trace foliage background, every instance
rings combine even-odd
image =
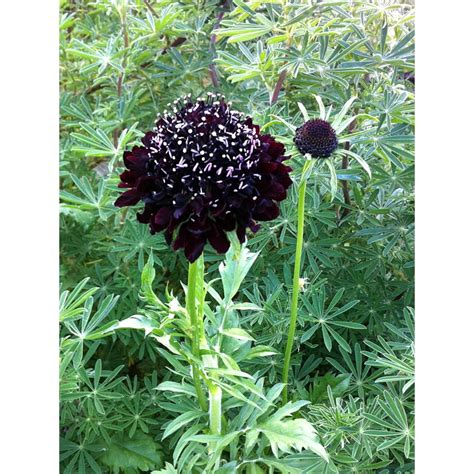
[[[61,408],[62,472],[138,472],[164,468],[162,472],[180,472],[171,467],[177,440],[191,425],[182,425],[173,436],[162,438],[168,422],[177,417],[167,394],[155,389],[162,380],[175,380],[165,351],[138,331],[127,330],[106,338],[104,330],[108,323],[138,313],[141,273],[151,252],[158,272],[153,287],[159,296],[168,289],[179,295],[186,277],[183,256],[169,251],[161,236],[150,236],[145,226],[137,225],[133,213],[114,209],[122,153],[152,127],[156,113],[179,96],[191,92],[197,96],[209,90],[221,92],[287,145],[296,180],[304,163],[293,146],[291,127],[303,122],[299,102],[315,117],[320,113],[315,94],[337,113],[352,96],[357,96],[346,116],[357,116],[353,129],[342,134],[350,140],[350,149],[370,165],[371,176],[350,156],[347,170],[341,159],[333,159],[338,182],[323,163],[319,163],[308,184],[303,271],[305,279],[299,315],[293,373],[295,390],[290,398],[311,401],[300,412],[314,427],[334,460],[329,472],[414,472],[413,423],[414,384],[413,302],[413,65],[413,6],[386,1],[260,2],[158,1],[62,1],[60,33],[61,71],[61,276],[63,291],[61,302]],[[279,380],[288,321],[291,278],[296,229],[296,189],[295,185],[278,218],[249,239],[249,248],[260,253],[238,296],[264,309],[242,313],[242,325],[260,345],[271,346],[276,355],[252,360],[251,372],[264,376],[268,389]],[[207,259],[208,280],[216,276],[219,257],[210,255]],[[342,182],[348,182],[350,205],[344,199]],[[288,455],[285,469],[293,469],[295,455]]]

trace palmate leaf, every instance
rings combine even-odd
[[[100,445],[84,442],[83,438],[77,439],[77,442],[67,439],[61,437],[60,442],[60,452],[61,450],[60,460],[65,462],[65,466],[62,472],[66,474],[89,474],[87,473],[101,474],[102,470],[95,458],[97,454],[101,449]]]
[[[83,362],[85,341],[93,341],[104,337],[107,333],[108,328],[116,322],[111,321],[100,326],[114,308],[119,298],[118,296],[108,295],[105,299],[101,301],[97,310],[93,313],[94,301],[94,297],[89,294],[91,292],[86,292],[87,299],[78,306],[71,301],[72,308],[68,311],[62,306],[63,310],[61,314],[65,337],[61,345],[61,349],[66,353],[73,353],[72,361],[75,368],[79,368]],[[81,285],[85,284],[83,280],[69,296],[69,300],[72,300],[71,295],[80,300],[84,299],[76,292],[77,288],[82,289]],[[68,295],[64,292],[61,298],[61,305],[67,304],[68,300]]]
[[[339,328],[355,330],[363,330],[367,327],[360,323],[353,321],[346,321],[339,319],[334,319],[350,310],[360,302],[358,300],[354,300],[347,303],[340,308],[336,308],[336,305],[344,294],[344,289],[339,289],[325,310],[326,291],[324,284],[320,290],[315,291],[311,298],[303,296],[302,301],[304,305],[314,318],[314,323],[309,329],[305,331],[301,337],[301,342],[307,342],[320,328],[322,333],[324,344],[329,352],[333,349],[333,339],[342,350],[351,353],[352,349],[346,339],[338,332]]]
[[[329,464],[319,456],[309,451],[304,450],[300,453],[290,455],[280,459],[277,459],[266,457],[261,458],[261,462],[270,467],[278,469],[278,472],[286,474],[299,474],[303,473],[320,474],[337,474],[340,472],[334,464],[330,461]]]
[[[60,321],[63,321],[67,319],[75,319],[81,315],[84,311],[83,305],[88,298],[96,293],[98,289],[97,287],[91,288],[82,292],[82,291],[89,280],[89,278],[85,278],[79,283],[77,285],[71,292],[67,291],[62,292],[61,295],[59,304],[60,316]]]
[[[104,454],[100,457],[100,461],[111,470],[114,474],[118,474],[123,472],[132,474],[138,471],[147,471],[161,467],[162,463],[162,456],[156,441],[151,437],[138,431],[131,440],[127,435],[120,433],[112,437],[110,444],[106,445]]]

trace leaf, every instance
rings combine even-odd
[[[284,24],[283,23],[282,28],[285,28],[299,22],[303,20],[307,17],[311,15],[311,13],[319,6],[317,5],[312,5],[314,6],[305,7],[299,10],[299,13],[298,13],[290,20]]]
[[[251,16],[255,16],[255,12],[245,4],[245,2],[241,0],[233,0],[233,4],[234,3],[243,10]]]
[[[300,400],[295,402],[289,402],[275,412],[270,418],[270,420],[275,421],[279,421],[283,418],[289,416],[293,413],[300,410],[304,406],[308,405],[311,402],[304,400]]]
[[[83,145],[72,147],[72,151],[84,153],[86,157],[101,157],[112,156],[116,154],[117,150],[112,142],[106,134],[100,128],[96,129],[85,123],[81,123],[80,125],[87,134],[87,135],[74,132],[70,135]]]
[[[332,348],[332,341],[328,331],[325,324],[324,324],[321,326],[322,330],[324,343],[328,351],[331,352]]]
[[[271,117],[276,119],[283,124],[293,133],[295,132],[297,127],[290,123],[288,121],[281,117],[277,115],[273,115],[272,113]]]
[[[247,355],[247,358],[250,359],[258,357],[265,357],[277,354],[277,353],[272,347],[268,346],[260,346],[260,345],[252,348]]]
[[[224,304],[228,306],[232,299],[239,290],[241,284],[257,257],[259,253],[253,253],[248,250],[245,244],[240,247],[240,244],[234,240],[230,248],[227,252],[225,258],[225,262],[222,262],[219,266],[219,270],[224,290]]]
[[[330,172],[330,189],[332,201],[334,199],[337,193],[338,180],[334,164],[332,160],[328,159],[324,161],[326,162],[325,163]]]
[[[303,449],[309,449],[323,458],[324,460],[329,461],[328,455],[325,449],[317,440],[316,432],[313,426],[305,419],[300,418],[295,420],[281,421],[270,420],[263,424],[258,426],[258,430],[263,433],[270,443],[273,454],[278,458],[279,452],[290,453],[293,449],[299,451]]]
[[[345,321],[331,321],[331,324],[337,326],[346,328],[351,329],[367,329],[365,328],[367,327],[362,324],[353,322]]]
[[[359,155],[350,150],[344,150],[344,152],[340,151],[339,154],[341,154],[345,153],[354,158],[361,166],[368,175],[370,179],[372,176],[370,167],[366,161]]]
[[[326,112],[324,104],[320,96],[319,95],[315,95],[313,94],[319,107],[320,114],[320,118],[324,120],[328,117],[326,117]]]
[[[143,329],[145,332],[145,337],[149,334],[154,330],[160,329],[159,323],[153,319],[148,316],[142,315],[137,315],[130,316],[130,317],[124,320],[118,322],[108,329],[108,333],[114,331],[118,329]]]
[[[309,121],[310,119],[310,118],[305,106],[300,102],[298,102],[298,106],[303,116],[305,122]]]
[[[243,310],[258,311],[262,311],[263,309],[259,306],[255,304],[247,302],[248,303],[237,303],[232,305],[229,309],[236,310]]]
[[[180,393],[184,394],[188,396],[197,397],[194,388],[190,385],[183,383],[182,384],[175,382],[170,381],[166,381],[159,384],[156,388],[156,390],[163,391],[170,391],[176,393]]]
[[[321,377],[317,377],[311,392],[312,396],[312,401],[320,403],[328,399],[329,397],[328,392],[328,388],[331,388],[332,394],[337,397],[341,397],[349,387],[351,378],[351,375],[341,374],[335,376],[330,372]]]
[[[151,471],[151,474],[179,474],[178,472],[170,463],[166,462],[165,466],[163,469]]]
[[[203,415],[203,411],[189,411],[180,415],[174,419],[167,425],[162,437],[162,440],[166,438],[187,424],[197,419]]]
[[[156,273],[154,266],[154,261],[153,254],[154,253],[150,252],[148,260],[146,264],[143,268],[141,275],[141,291],[140,295],[141,299],[145,300],[148,304],[154,306],[158,308],[164,308],[164,305],[159,299],[156,295],[153,290],[152,285],[155,279]]]
[[[111,443],[106,445],[105,453],[101,455],[99,459],[103,464],[111,469],[114,474],[118,474],[124,470],[135,470],[148,471],[152,469],[160,468],[162,464],[161,454],[157,444],[152,437],[138,431],[134,437],[130,439],[128,436],[122,433],[118,433],[111,438]]]
[[[225,335],[239,340],[247,340],[254,341],[255,339],[251,336],[244,330],[239,328],[231,328],[233,329],[229,329],[221,330],[220,332]]]
[[[219,28],[213,32],[219,37],[229,37],[229,43],[236,43],[258,38],[272,31],[272,25],[263,25],[252,23],[247,23],[245,24],[238,24],[230,26],[227,28]]]
[[[329,58],[328,63],[332,63],[331,64],[335,63],[350,53],[355,50],[369,41],[369,38],[365,38],[358,41],[350,44],[346,47],[339,51],[336,49],[331,57]]]
[[[339,334],[328,325],[327,324],[327,329],[338,344],[340,348],[344,350],[349,353],[353,352],[352,351],[352,350],[348,343]]]
[[[95,287],[82,292],[83,289],[89,280],[89,278],[84,278],[71,292],[65,291],[61,294],[60,301],[60,321],[63,321],[67,319],[74,319],[81,315],[84,310],[82,306],[88,298],[96,293],[99,288]]]
[[[336,116],[332,122],[332,125],[335,130],[337,130],[352,104],[357,98],[356,96],[353,96],[345,103],[341,110]]]

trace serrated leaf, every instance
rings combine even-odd
[[[279,452],[289,453],[293,450],[301,451],[303,449],[309,449],[320,456],[327,461],[329,460],[328,455],[325,449],[317,440],[316,432],[313,426],[305,419],[299,418],[299,419],[284,421],[276,421],[272,420],[258,426],[258,430],[262,432],[269,442],[273,453],[275,457],[279,458]]]
[[[127,469],[147,471],[161,467],[162,463],[161,453],[159,452],[157,442],[151,437],[138,431],[131,440],[127,435],[121,433],[114,435],[111,439],[111,443],[106,446],[105,453],[100,456],[100,460],[103,464],[111,469],[114,474],[118,474]]]

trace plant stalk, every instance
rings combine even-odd
[[[222,391],[220,387],[214,384],[212,384],[209,389],[209,418],[210,434],[215,435],[220,435],[222,428],[221,424],[222,416]]]
[[[214,383],[210,382],[208,391],[209,395],[209,430],[211,435],[220,435],[222,431],[222,389]],[[217,357],[213,356],[209,356],[210,362],[209,366],[216,368],[218,368],[218,364]],[[210,455],[213,456],[217,446],[217,442],[211,442],[209,446],[210,448]],[[218,455],[215,460],[216,470],[220,463],[220,455]]]
[[[189,314],[193,332],[192,335],[192,353],[195,358],[199,360],[200,358],[200,340],[203,329],[202,312],[197,310],[196,305],[196,293],[198,280],[203,285],[203,269],[204,267],[202,254],[197,260],[189,264],[188,277],[187,309]],[[199,404],[202,410],[207,410],[206,399],[202,387],[197,365],[194,361],[192,364],[192,371],[194,384]],[[201,287],[201,294],[204,290]]]
[[[306,172],[312,163],[309,159],[305,164],[298,192],[297,230],[297,237],[295,253],[295,262],[293,276],[292,298],[291,302],[290,321],[289,329],[284,358],[284,364],[282,378],[284,385],[282,396],[283,404],[288,403],[288,381],[292,350],[296,327],[298,307],[299,285],[301,261],[303,246],[304,222],[305,197],[308,174]]]

